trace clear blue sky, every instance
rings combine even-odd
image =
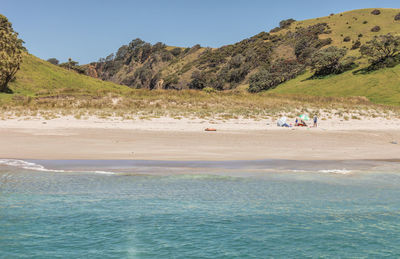
[[[43,59],[54,57],[64,62],[70,57],[82,64],[97,61],[99,57],[104,57],[118,49],[121,45],[129,43],[133,39],[138,37],[151,43],[163,42],[168,45],[189,47],[198,44],[204,46],[217,47],[239,41],[263,31],[268,31],[278,24],[280,20],[291,18],[298,20],[318,17],[354,9],[378,7],[384,8],[400,8],[400,0],[281,0],[153,0],[149,1],[107,0],[0,0],[0,13],[7,16],[31,53]]]

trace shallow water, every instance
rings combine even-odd
[[[183,162],[179,163],[146,161],[137,162],[105,161],[39,161],[25,161],[10,161],[6,163],[0,161],[0,258],[7,258],[251,258],[280,257],[398,257],[400,253],[400,173],[397,164],[364,162],[294,163],[290,164],[277,161],[244,162],[236,164],[232,162]]]

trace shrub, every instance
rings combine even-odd
[[[192,80],[188,85],[190,89],[203,89],[206,85],[206,77],[204,72],[201,72],[197,70],[193,72],[191,78]]]
[[[253,93],[271,89],[284,82],[294,78],[300,74],[304,72],[304,66],[294,60],[280,60],[270,67],[269,68],[260,70],[259,72],[251,76],[249,81],[250,85],[248,91]]]
[[[359,34],[358,37],[359,38],[363,37],[363,34]]]
[[[279,27],[282,29],[284,29],[290,27],[291,24],[295,22],[295,20],[291,18],[289,18],[291,19],[283,20],[279,23]]]
[[[172,55],[176,57],[177,56],[181,54],[182,53],[182,49],[178,47],[175,48],[170,51]]]
[[[294,33],[295,43],[294,51],[297,58],[301,63],[307,63],[312,54],[320,48],[327,45],[331,44],[331,39],[320,40],[319,35],[328,33],[328,27],[326,23],[320,23],[315,25],[304,28],[298,30]]]
[[[376,9],[372,11],[371,14],[376,15],[377,15],[381,14],[380,10]]]
[[[49,58],[47,61],[52,64],[54,65],[58,65],[59,64],[59,60],[55,58]]]
[[[385,60],[389,58],[393,58],[400,55],[400,36],[395,36],[388,34],[377,37],[363,45],[360,49],[361,55],[369,57],[372,63],[380,63]]]
[[[394,17],[395,22],[396,21],[400,21],[400,13],[398,14]]]
[[[347,36],[342,40],[345,42],[350,42],[351,40],[352,39],[348,36]]]
[[[376,26],[372,28],[371,31],[372,32],[379,32],[381,30],[380,26]]]
[[[363,21],[363,24],[367,24],[369,22],[367,21]]]
[[[357,67],[359,65],[355,64],[355,60],[358,58],[351,56],[347,56],[349,57],[346,57],[340,61],[338,68],[336,72],[336,74],[339,74],[353,69]]]
[[[344,49],[340,49],[336,47],[332,46],[325,49],[322,49],[318,51],[312,56],[312,60],[311,65],[315,72],[313,77],[323,76],[332,74],[336,74],[341,73],[343,69],[340,62],[342,58],[346,55],[347,51]]]
[[[332,43],[332,39],[331,38],[327,38],[325,39],[321,39],[320,42],[322,46],[326,46],[331,44]]]
[[[354,42],[351,48],[352,50],[360,48],[361,44],[360,40],[358,40]]]

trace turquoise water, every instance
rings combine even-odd
[[[193,170],[188,168],[172,169],[170,164],[154,169],[153,174],[138,174],[139,168],[131,168],[136,174],[128,174],[129,168],[114,170],[115,174],[82,170],[52,171],[39,166],[35,170],[2,164],[0,168],[0,258],[255,258],[278,257],[400,257],[400,171],[396,169],[382,172],[338,171],[323,171],[319,169],[304,171],[254,172],[247,173],[243,167],[232,173],[223,166],[210,166]],[[162,174],[156,170],[166,170],[169,174]]]

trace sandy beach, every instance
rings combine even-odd
[[[400,121],[380,118],[347,121],[333,120],[321,121],[319,128],[278,128],[273,120],[232,120],[226,121],[161,118],[149,120],[127,120],[90,118],[83,120],[78,120],[71,116],[48,120],[41,118],[14,118],[0,121],[0,158],[33,159],[125,159],[148,160],[249,160],[272,159],[315,160],[379,159],[400,159]],[[217,132],[204,132],[207,127],[217,128]]]

